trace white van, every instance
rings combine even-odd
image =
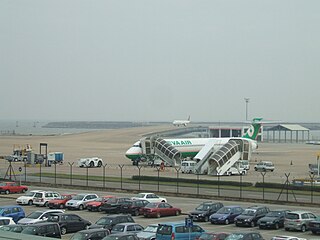
[[[182,161],[181,166],[181,172],[184,173],[194,173],[194,168],[196,164],[196,161],[188,160],[186,161]]]

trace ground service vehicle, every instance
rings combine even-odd
[[[270,161],[263,161],[259,162],[259,163],[255,165],[254,169],[256,170],[254,171],[269,171],[273,172],[275,168],[273,163]]]
[[[186,160],[187,161],[183,161],[181,164],[181,172],[184,173],[194,173],[194,166],[196,165],[196,161]]]
[[[100,158],[96,157],[93,157],[89,158],[82,158],[78,160],[78,166],[81,167],[91,168],[96,167],[101,167],[103,164],[103,160]]]

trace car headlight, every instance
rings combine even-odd
[[[243,221],[250,222],[253,220],[251,219],[246,219]]]

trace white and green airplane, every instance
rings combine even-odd
[[[188,157],[192,158],[196,156],[203,147],[210,141],[214,141],[214,145],[218,148],[223,146],[225,144],[231,139],[245,139],[249,141],[252,150],[256,150],[258,146],[256,140],[261,127],[261,122],[262,118],[254,118],[251,125],[247,131],[242,137],[216,138],[191,138],[163,139],[172,145],[181,153],[181,157],[184,158]],[[137,141],[134,145],[127,150],[125,156],[134,162],[136,162],[146,158],[143,153],[142,144],[141,146],[141,141]]]

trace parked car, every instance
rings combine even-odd
[[[62,213],[65,211],[58,209],[56,210],[41,210],[35,211],[31,213],[27,216],[26,217],[19,220],[18,223],[19,224],[32,224],[41,222],[46,221],[51,214],[58,213]]]
[[[257,221],[261,218],[263,217],[270,211],[269,208],[262,206],[253,206],[244,210],[239,216],[235,217],[234,221],[236,226],[248,226],[253,227],[257,225]]]
[[[120,213],[122,208],[122,205],[130,198],[124,197],[117,197],[113,198],[110,198],[105,202],[101,204],[101,211],[103,211],[107,213]]]
[[[176,216],[180,215],[182,210],[180,208],[174,207],[169,204],[165,202],[159,202],[157,203],[150,203],[148,204],[144,207],[140,209],[140,213],[146,217],[155,217],[159,218],[165,216]]]
[[[223,204],[220,202],[204,202],[195,208],[195,210],[189,213],[189,217],[193,219],[195,221],[205,221],[205,222],[209,221],[209,216],[216,212],[223,207]]]
[[[199,225],[195,224],[192,225],[194,226],[190,229],[186,227],[185,226],[185,222],[169,222],[165,223],[160,223],[158,226],[156,235],[156,239],[159,240],[179,240],[192,239],[196,239],[201,236],[201,235],[204,231]]]
[[[129,232],[136,233],[143,231],[144,229],[140,224],[134,223],[130,222],[132,223],[122,223],[116,224],[116,225],[112,227],[111,233],[121,233],[119,232],[125,233]]]
[[[54,213],[56,214],[52,214],[48,217],[47,222],[55,222],[59,224],[62,236],[63,235],[67,234],[65,233],[75,232],[86,229],[91,225],[91,221],[86,220],[79,216],[75,214],[63,213]]]
[[[0,230],[3,231],[8,231],[12,232],[21,233],[22,231],[27,225],[15,224],[10,224],[8,225],[4,225],[0,227]]]
[[[229,234],[230,233],[218,232],[206,232],[202,233],[198,239],[199,240],[222,240],[226,239],[226,238]]]
[[[62,194],[61,196],[55,199],[51,200],[48,201],[47,206],[51,209],[64,209],[65,207],[66,202],[72,199],[73,196],[75,196],[75,194]]]
[[[265,240],[259,232],[236,232],[238,233],[233,233],[226,237],[225,240]]]
[[[129,215],[121,214],[112,214],[114,215],[109,215],[102,217],[89,227],[89,229],[99,228],[103,228],[108,229],[111,231],[112,227],[119,223],[122,223],[135,222],[133,218]]]
[[[87,210],[90,211],[97,211],[101,212],[102,211],[101,206],[106,202],[107,202],[108,199],[113,198],[115,197],[113,196],[102,196],[104,197],[100,197],[93,201],[89,202],[85,205],[87,205]]]
[[[294,236],[276,236],[271,239],[272,240],[308,240],[304,238],[299,238]]]
[[[8,225],[12,224],[16,224],[15,223],[11,217],[0,217],[0,226]]]
[[[157,233],[158,224],[150,224],[142,231],[137,233],[137,237],[141,240],[155,240],[156,238],[156,231]]]
[[[111,234],[103,238],[103,240],[139,240],[135,233],[114,233],[116,234]]]
[[[298,230],[303,232],[307,231],[309,226],[309,222],[314,220],[316,219],[316,215],[310,212],[306,211],[293,211],[288,213],[287,212],[284,223],[284,227],[286,231],[293,230]]]
[[[34,235],[46,237],[57,238],[61,238],[61,234],[59,225],[57,223],[45,222],[41,222],[43,223],[38,223],[29,225],[24,228],[21,232],[23,234]]]
[[[68,210],[75,209],[82,210],[86,208],[86,204],[89,202],[94,201],[99,197],[95,194],[77,194],[70,200],[66,202],[66,208],[70,209]]]
[[[107,229],[85,229],[87,230],[82,230],[75,233],[70,239],[71,240],[100,240],[104,238],[105,237],[110,234],[110,231]]]
[[[124,203],[121,207],[120,211],[121,213],[130,214],[134,216],[138,216],[140,213],[140,209],[146,206],[149,202],[146,200],[128,200],[124,202]]]
[[[288,210],[273,210],[268,213],[263,217],[258,220],[257,225],[258,225],[260,229],[266,228],[271,229],[278,229],[282,227],[284,227],[284,222],[286,214],[286,213],[291,212]]]
[[[238,206],[227,206],[220,208],[216,213],[212,214],[209,218],[211,223],[214,224],[225,224],[234,223],[234,219],[241,214],[244,210],[242,207]]]
[[[23,193],[27,191],[28,189],[28,187],[27,186],[19,185],[18,183],[14,182],[1,182],[0,185],[0,193],[2,193],[2,192],[6,194],[15,193]]]
[[[49,201],[52,200],[57,199],[61,197],[60,193],[52,191],[43,191],[35,193],[33,201],[33,204],[37,206],[45,206],[47,207]]]
[[[27,192],[25,195],[21,196],[16,199],[16,203],[20,205],[31,205],[33,204],[33,200],[36,193],[39,192],[44,191],[42,190],[32,190],[34,191]]]
[[[11,206],[0,206],[0,216],[5,217],[10,217],[12,218],[14,222],[18,222],[21,219],[25,217],[25,213],[22,207],[20,206],[13,205]]]
[[[254,166],[255,171],[269,171],[273,172],[275,168],[273,163],[270,161],[262,161],[258,163]]]
[[[153,193],[140,193],[130,199],[135,200],[146,200],[151,203],[156,202],[167,202],[166,198],[160,197]]]
[[[317,218],[309,222],[308,228],[310,229],[313,234],[317,234],[320,233],[320,217],[318,216]]]

